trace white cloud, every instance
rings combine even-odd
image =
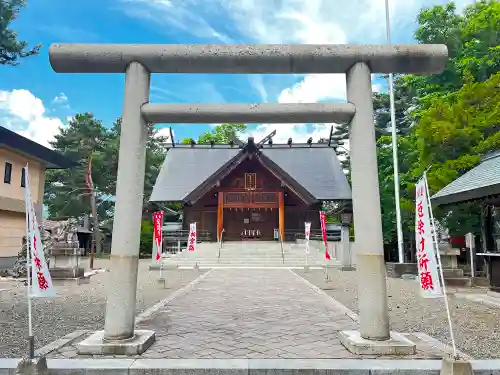
[[[268,100],[268,92],[264,84],[263,76],[261,75],[250,75],[249,77],[249,81],[251,85],[259,94],[263,102],[267,102]]]
[[[314,74],[306,75],[303,80],[291,87],[282,90],[277,102],[284,103],[315,103],[319,101],[330,99],[343,99],[346,95],[346,82],[344,74],[330,74],[326,75]]]
[[[154,22],[160,26],[160,31],[169,33],[173,30],[169,27],[165,27],[166,23],[176,29],[186,31],[193,35],[203,38],[216,39],[225,43],[231,43],[234,41],[224,33],[211,26],[209,20],[213,14],[212,10],[216,8],[200,6],[198,0],[121,0],[122,6],[122,10],[130,17],[145,20],[149,22]]]
[[[163,127],[157,130],[156,137],[166,137],[166,140],[165,144],[172,144],[172,140],[170,136],[170,128],[168,127]],[[172,135],[175,141],[176,137],[175,136],[175,132],[172,128]]]
[[[30,91],[22,89],[15,89],[11,91],[4,91],[0,90],[0,118],[3,125],[32,140],[39,143],[44,146],[50,147],[49,143],[64,125],[60,118],[54,117],[46,116],[46,109],[41,99],[34,96]]]
[[[62,92],[54,98],[53,101],[54,104],[60,104],[64,105],[68,103],[68,98],[65,93]]]
[[[159,21],[163,26],[167,24],[196,36],[215,37],[227,34],[232,28],[231,37],[235,35],[246,43],[290,43],[313,44],[386,43],[385,8],[385,0],[353,0],[343,3],[332,0],[121,0],[128,6],[124,11],[130,16]],[[270,97],[265,76],[250,76],[249,82],[264,102],[303,103],[345,98],[345,74],[332,74],[330,75],[305,75],[295,85],[283,89],[276,99]],[[393,43],[406,43],[410,41],[418,12],[422,7],[445,4],[448,0],[389,0],[392,39]],[[291,134],[294,139],[318,138],[328,131],[329,125],[319,124],[312,133],[302,124],[279,125],[283,134]],[[276,125],[260,125],[255,132],[268,133]],[[460,8],[475,0],[458,0]],[[377,83],[373,86],[373,91],[380,91],[383,86]],[[283,135],[283,140],[287,139],[289,135]],[[221,41],[228,42],[224,36]]]
[[[331,16],[336,12],[327,12],[334,2],[326,0],[292,0],[277,2],[254,0],[230,1],[224,2],[241,32],[261,43],[343,44],[347,42],[346,34],[342,28]],[[325,100],[345,98],[345,74],[310,74],[291,87],[283,89],[276,100],[280,103],[314,103]],[[332,124],[316,124],[311,127],[304,124],[263,124],[248,133],[257,140],[263,138],[273,130],[278,130],[273,142],[284,143],[291,137],[295,142],[305,142],[311,136],[315,142],[323,137],[328,137]],[[252,78],[251,82],[264,101],[267,101],[267,94],[261,78]]]

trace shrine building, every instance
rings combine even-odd
[[[294,233],[304,233],[304,221],[310,221],[312,230],[320,230],[319,213],[323,201],[351,201],[351,189],[333,147],[328,143],[313,143],[311,138],[307,143],[295,144],[290,138],[287,144],[273,144],[271,135],[256,143],[252,137],[245,143],[237,139],[225,145],[207,144],[173,144],[168,148],[165,160],[157,178],[150,201],[169,203],[183,203],[183,229],[188,230],[190,223],[195,222],[200,231],[206,231],[213,242],[218,240],[223,232],[224,241],[247,239],[273,240],[278,230],[284,240],[294,240]]]

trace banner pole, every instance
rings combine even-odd
[[[425,171],[423,176],[425,185],[426,193],[426,197],[428,205],[431,222],[431,225],[433,233],[433,240],[436,251],[436,255],[438,263],[439,271],[440,278],[442,283],[444,302],[448,320],[449,329],[453,352],[453,358],[458,359],[453,329],[450,310],[447,295],[445,283],[443,270],[441,260],[437,238],[437,234],[435,226],[433,212],[430,197],[428,183],[426,173]]]
[[[160,252],[160,279],[163,280],[164,280],[163,273],[163,231],[164,217],[164,213],[163,211],[159,211],[161,212],[161,219],[159,231],[160,236],[159,241],[159,247],[158,251]]]
[[[32,319],[32,310],[31,287],[31,277],[30,273],[31,259],[30,243],[29,218],[29,205],[27,197],[27,191],[25,191],[25,203],[26,225],[26,276],[28,311],[28,339],[27,337],[28,345],[28,358],[33,359],[34,357],[34,341]],[[25,189],[27,189],[26,181],[28,181],[27,175],[28,173],[28,164],[26,164],[25,171]]]

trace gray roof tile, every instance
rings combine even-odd
[[[452,182],[431,197],[432,203],[439,204],[447,204],[460,202],[472,199],[481,198],[493,194],[500,194],[500,151],[485,157],[481,163]]]
[[[262,154],[270,159],[318,200],[340,200],[351,199],[351,190],[334,150],[329,147],[267,147],[261,150]],[[176,147],[169,150],[154,187],[149,201],[182,201],[193,191],[224,165],[237,155],[242,149],[217,146],[213,148],[197,146],[193,147]]]
[[[302,186],[313,196],[319,200],[342,200],[351,199],[351,189],[335,152],[332,148],[326,147],[322,148],[265,148],[261,152],[270,159],[293,178],[296,182]]]
[[[231,159],[237,155],[240,149],[236,148],[187,148],[175,147],[168,151],[152,192],[150,201],[181,201]]]

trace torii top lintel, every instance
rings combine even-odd
[[[233,73],[268,74],[344,73],[357,62],[366,62],[373,73],[438,73],[443,71],[448,57],[448,51],[445,45],[420,44],[400,45],[333,45],[291,44],[271,45],[262,44],[246,45],[173,44],[52,44],[49,49],[50,62],[54,71],[60,73],[124,73],[128,65],[134,61],[143,65],[152,73]]]

